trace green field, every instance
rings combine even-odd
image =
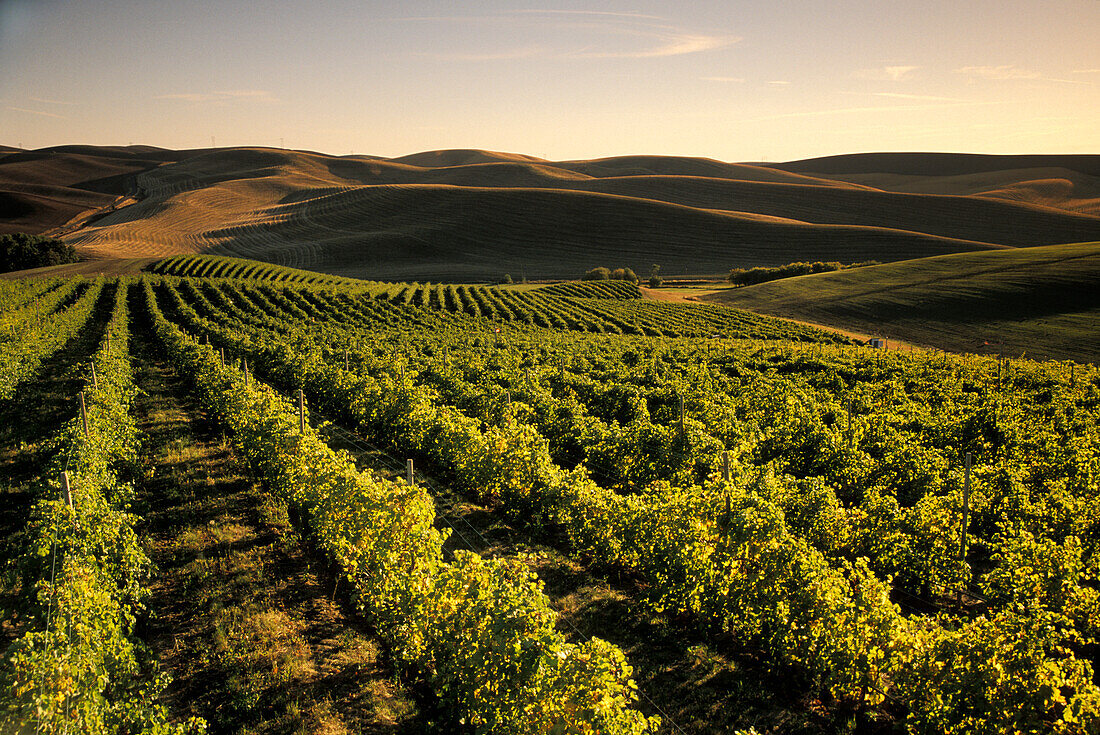
[[[1100,362],[1100,243],[1082,243],[990,252],[953,254],[851,270],[797,277],[701,296],[705,301],[898,339],[908,342],[960,352],[998,352],[1044,358]]]
[[[1096,471],[1100,377],[1091,365],[872,350],[800,324],[720,306],[646,300],[634,284],[573,282],[518,291],[481,286],[329,280],[249,261],[198,258],[167,267],[222,275],[207,277],[40,278],[0,281],[0,493],[0,545],[10,566],[0,580],[0,731],[198,733],[203,721],[211,732],[596,733],[775,733],[1091,732],[1100,726],[1100,691],[1091,677],[1100,635]],[[1092,262],[1080,245],[1074,263]]]

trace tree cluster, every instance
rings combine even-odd
[[[75,248],[56,239],[43,236],[23,233],[15,233],[7,235],[0,235],[0,272],[7,272],[45,266],[76,262],[78,259]]]
[[[597,267],[588,271],[583,275],[581,280],[588,281],[615,280],[622,280],[637,284],[640,280],[631,268],[618,268],[611,270],[605,267]]]
[[[789,277],[848,269],[873,265],[879,265],[878,261],[871,260],[852,264],[843,264],[837,261],[825,262],[793,262],[785,265],[773,267],[756,267],[749,269],[734,268],[729,271],[728,281],[736,285],[751,285]]]

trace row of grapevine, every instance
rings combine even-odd
[[[17,340],[35,331],[44,318],[48,318],[72,303],[89,285],[82,277],[73,279],[43,279],[39,281],[18,281],[17,284],[37,284],[39,288],[29,286],[9,290],[5,299],[8,303],[0,314],[0,339]]]
[[[625,282],[615,282],[614,286],[600,287],[595,284],[569,284],[522,291],[484,286],[428,284],[396,284],[386,287],[372,287],[359,298],[373,297],[394,304],[462,314],[497,321],[597,333],[660,336],[706,336],[719,335],[730,338],[787,339],[827,342],[843,341],[830,334],[799,324],[729,308],[702,304],[672,304],[641,299],[637,287]]]
[[[49,293],[72,282],[65,279],[21,279],[17,280],[0,280],[0,317],[8,327],[0,329],[0,332],[11,332],[11,326],[15,321],[13,312],[17,312],[26,306],[33,306],[35,301]]]
[[[349,279],[244,259],[218,256],[200,255],[179,255],[159,261],[152,266],[151,271],[160,274],[178,276],[213,278],[233,278],[272,281],[280,283],[323,284],[337,284],[356,283]]]
[[[849,556],[869,556],[880,572],[892,574],[912,591],[925,585],[956,586],[960,580],[953,550],[961,502],[963,453],[972,452],[975,460],[971,506],[978,546],[999,551],[998,535],[1023,503],[1064,502],[1085,503],[1075,529],[1063,530],[1053,540],[1062,544],[1070,535],[1084,535],[1086,557],[1098,538],[1091,529],[1096,493],[1089,490],[1096,476],[1097,392],[1084,365],[1056,380],[1047,375],[1067,366],[1004,367],[1004,381],[995,378],[992,360],[873,354],[812,347],[798,351],[724,352],[714,365],[689,353],[662,356],[660,363],[641,360],[630,342],[611,355],[582,361],[581,374],[553,369],[530,348],[495,349],[493,360],[504,362],[486,370],[486,352],[450,341],[451,355],[462,376],[445,375],[439,369],[439,334],[432,333],[418,343],[400,335],[409,360],[422,367],[423,379],[481,418],[499,414],[505,390],[537,411],[532,419],[549,439],[559,462],[573,450],[571,463],[583,458],[603,474],[623,480],[675,479],[673,472],[694,466],[698,477],[713,469],[720,446],[736,449],[735,460],[818,483],[784,495],[785,509],[804,517],[798,494],[812,493],[824,514],[806,518],[807,526],[821,526],[815,543],[825,550],[848,550]],[[687,438],[696,437],[698,424],[714,439],[708,456],[674,447],[679,432],[672,432],[678,398],[685,399]],[[1028,473],[1004,488],[1004,473],[1014,466],[1028,468]],[[327,340],[337,354],[349,336],[335,337],[330,330]],[[584,415],[585,411],[624,425],[610,428]],[[352,353],[356,365],[364,363],[351,333]],[[631,464],[641,468],[643,475],[630,478]],[[371,350],[386,349],[373,334]],[[1043,533],[1036,519],[1026,531]],[[586,428],[593,440],[580,439]]]
[[[139,520],[128,511],[133,489],[119,479],[119,468],[136,461],[138,436],[129,408],[136,391],[129,359],[129,331],[126,283],[117,282],[111,319],[92,362],[95,372],[85,380],[86,415],[77,415],[61,429],[57,441],[61,449],[40,478],[40,495],[28,526],[26,555],[19,560],[24,590],[33,595],[31,628],[5,652],[1,671],[5,732],[147,733],[151,735],[182,735],[204,731],[205,724],[196,718],[171,727],[156,698],[167,682],[163,677],[149,677],[134,629],[136,616],[142,607],[151,566],[135,528]]]
[[[158,333],[179,366],[194,378],[205,399],[230,427],[243,452],[272,489],[306,510],[321,544],[343,570],[356,591],[357,600],[390,643],[399,659],[427,673],[443,702],[481,733],[565,732],[642,733],[658,725],[630,708],[635,696],[628,666],[620,650],[596,638],[574,646],[555,630],[556,617],[530,572],[517,563],[483,559],[475,554],[456,552],[451,562],[443,561],[443,535],[433,528],[434,506],[424,489],[376,479],[358,472],[351,461],[330,450],[310,427],[302,431],[295,408],[261,383],[248,384],[240,372],[221,366],[215,352],[187,338],[162,316],[151,287],[147,285],[147,304],[154,315]],[[168,312],[188,311],[187,305],[174,293]]]
[[[563,530],[578,553],[636,573],[648,582],[655,608],[671,613],[691,613],[707,624],[769,652],[777,662],[818,682],[840,704],[859,708],[891,696],[905,705],[913,731],[1028,729],[1052,722],[1068,731],[1097,725],[1098,689],[1090,682],[1090,666],[1072,654],[1066,629],[1051,623],[1058,619],[1050,609],[1007,607],[991,616],[956,620],[945,626],[902,616],[888,600],[888,589],[862,562],[834,565],[809,542],[791,532],[780,506],[750,486],[718,481],[680,490],[666,487],[624,497],[591,483],[582,469],[564,473],[550,458],[545,440],[531,427],[518,422],[486,428],[443,403],[436,391],[415,384],[411,370],[402,378],[397,368],[377,376],[357,375],[325,362],[322,348],[290,321],[283,324],[282,334],[228,327],[201,318],[180,299],[179,317],[227,347],[243,352],[285,386],[303,384],[312,395],[375,437],[423,457],[450,474],[464,488],[507,508],[518,517],[532,517]],[[996,673],[1010,669],[1019,686]]]
[[[553,460],[570,468],[581,460],[603,480],[633,488],[658,479],[686,485],[701,481],[717,468],[723,448],[733,448],[732,470],[785,510],[789,526],[830,558],[867,558],[877,574],[893,576],[898,589],[923,597],[922,605],[935,605],[928,595],[955,591],[969,579],[969,567],[957,558],[962,485],[960,454],[948,448],[948,456],[912,430],[914,416],[896,417],[867,410],[877,402],[857,389],[845,409],[839,396],[823,394],[783,376],[759,372],[774,358],[741,360],[724,366],[742,376],[735,382],[708,367],[703,378],[675,374],[678,361],[699,367],[692,355],[671,355],[672,363],[641,361],[632,353],[580,359],[582,373],[555,369],[529,354],[520,365],[521,350],[495,349],[491,368],[483,351],[451,342],[453,370],[439,370],[438,329],[433,329],[423,345],[405,343],[407,358],[424,367],[418,376],[469,415],[488,420],[500,420],[507,390],[515,400],[510,411],[536,427],[549,441]],[[223,312],[258,326],[255,303],[244,290],[225,283],[221,289],[206,287],[217,307],[194,289],[193,302],[210,316]],[[372,358],[355,348],[356,332],[337,334],[327,325],[324,343],[352,356],[357,368],[371,368]],[[976,511],[995,488],[987,487],[991,468],[977,452],[973,501]],[[975,512],[975,550],[1000,548],[989,536],[997,528],[986,513]],[[676,398],[685,398],[686,416],[682,430],[674,424]],[[871,366],[868,379],[882,379],[880,358],[859,358]],[[380,369],[396,373],[397,365],[383,356]],[[1096,629],[1094,621],[1080,619],[1079,631]],[[264,327],[283,331],[269,313]],[[374,329],[368,352],[381,348]],[[1087,595],[1088,587],[1075,584],[1074,588]],[[636,369],[623,371],[629,361]]]
[[[35,306],[25,306],[21,315],[22,323],[33,324],[16,336],[0,343],[0,400],[6,400],[12,396],[18,384],[37,372],[43,360],[58,350],[84,327],[99,300],[104,284],[102,277],[89,286],[75,278],[72,290],[58,289],[55,304],[62,308],[54,314],[42,314],[41,320],[35,318]],[[79,297],[72,301],[78,292]]]
[[[541,287],[534,291],[541,296],[548,295],[587,298],[626,299],[641,299],[641,292],[636,284],[622,280],[609,280],[605,281],[594,281],[570,282]]]

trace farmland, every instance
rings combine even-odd
[[[141,277],[3,280],[0,465],[6,478],[3,699],[7,720],[58,732],[75,717],[89,730],[232,731],[548,732],[568,727],[597,732],[793,732],[1090,731],[1100,723],[1100,691],[1091,679],[1097,640],[1096,511],[1100,373],[1086,364],[867,349],[809,327],[720,306],[646,301],[630,283],[572,284],[515,291],[448,283],[393,284],[311,276],[260,264],[182,256]]]
[[[1096,156],[995,157],[924,154],[888,154],[770,164],[730,163],[702,158],[648,155],[560,161],[482,150],[431,151],[394,158],[365,155],[334,156],[273,148],[168,150],[145,147],[65,146],[35,151],[0,150],[0,232],[43,232],[59,236],[87,258],[104,264],[194,254],[216,254],[348,277],[396,281],[483,282],[509,274],[534,280],[576,278],[594,266],[629,267],[642,274],[657,262],[666,276],[716,276],[736,267],[776,265],[799,260],[892,262],[939,255],[1091,241],[1100,239],[1100,189]]]

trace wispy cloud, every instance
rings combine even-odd
[[[7,106],[6,109],[18,112],[35,115],[60,119],[69,119],[65,116],[49,112],[13,106]]]
[[[822,117],[837,115],[917,111],[973,106],[980,106],[998,104],[1005,104],[1000,102],[979,103],[963,102],[961,103],[944,103],[905,105],[881,106],[870,106],[801,111],[754,118],[753,121],[762,121],[793,118]]]
[[[670,24],[660,16],[635,13],[600,11],[529,9],[482,16],[420,16],[395,19],[399,21],[447,23],[542,30],[573,31],[599,39],[594,42],[589,38],[583,43],[558,40],[512,49],[436,54],[430,54],[437,58],[461,61],[488,61],[524,58],[595,59],[631,59],[658,58],[698,53],[724,48],[739,42],[741,38],[732,34],[695,31]],[[623,38],[630,39],[630,43],[611,42]]]
[[[895,99],[925,101],[956,102],[968,102],[966,100],[955,98],[931,95],[927,95],[887,92],[846,92],[843,94],[865,96],[871,96]]]
[[[740,77],[718,76],[707,76],[699,78],[704,81],[708,81],[728,83],[744,83],[746,80]]]
[[[529,14],[534,15],[538,14],[545,15],[566,15],[589,16],[602,16],[620,18],[629,18],[649,20],[665,20],[662,16],[628,12],[580,10],[540,9],[527,9],[508,11],[512,14],[519,15]]]
[[[956,73],[965,74],[975,79],[981,79],[1001,81],[1010,80],[1038,80],[1063,84],[1086,85],[1093,85],[1092,81],[1076,79],[1069,79],[1046,76],[1039,72],[1019,68],[1013,65],[1001,65],[997,66],[973,66],[956,69]],[[1088,69],[1071,73],[1088,73]]]
[[[579,58],[654,58],[697,53],[727,47],[739,41],[740,37],[697,34],[679,32],[653,33],[636,32],[630,35],[650,38],[657,42],[656,45],[632,51],[616,51],[610,50],[578,53],[569,55]]]
[[[527,47],[517,48],[498,52],[488,53],[453,54],[447,55],[448,59],[459,61],[487,61],[510,60],[532,58],[543,56],[547,53],[543,47],[537,46],[529,46]]]
[[[194,103],[211,102],[224,102],[238,100],[249,100],[263,102],[277,102],[278,100],[271,92],[264,90],[234,90],[230,91],[218,91],[207,93],[175,93],[156,95],[152,99],[167,100],[176,100]]]
[[[767,82],[768,85],[779,86],[786,86],[791,84],[791,81],[781,80],[773,80]]]
[[[906,79],[915,71],[921,67],[917,66],[896,65],[875,68],[861,69],[854,72],[853,76],[857,78],[881,81],[900,81]]]
[[[50,99],[35,97],[28,97],[30,101],[42,104],[61,105],[68,106],[77,104],[73,102]]]
[[[1076,69],[1071,71],[1071,73],[1076,74],[1100,74],[1100,68],[1092,68],[1090,69]]]
[[[984,66],[969,66],[956,69],[954,72],[976,78],[991,80],[1005,80],[1038,79],[1042,77],[1041,73],[1020,68],[1010,64],[1008,65]]]

